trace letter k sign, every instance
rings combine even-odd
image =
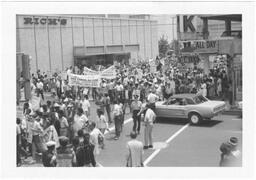
[[[189,16],[189,18],[186,17],[188,16],[183,16],[183,24],[184,32],[188,32],[188,28],[192,31],[190,32],[195,32],[195,29],[193,23],[192,25],[192,21],[194,17],[195,16]]]

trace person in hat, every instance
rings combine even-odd
[[[139,135],[140,133],[140,128],[141,124],[140,117],[139,113],[142,106],[142,102],[138,100],[139,96],[138,95],[134,95],[134,99],[132,103],[131,104],[132,114],[134,126],[133,124],[133,131],[138,133]]]
[[[137,135],[134,131],[130,133],[131,140],[127,142],[126,146],[127,148],[126,159],[127,163],[126,166],[129,167],[143,167],[143,143],[137,140],[136,139]]]
[[[238,139],[236,137],[232,137],[227,141],[229,142],[223,143],[221,144],[220,149],[221,153],[221,157],[220,161],[219,166],[224,167],[234,167],[241,166],[242,163],[241,158],[241,154],[240,149],[239,151],[237,147],[238,143]]]
[[[57,165],[55,150],[55,145],[57,144],[53,141],[50,141],[46,143],[47,149],[47,151],[43,152],[42,159],[42,160],[44,167],[56,167]]]

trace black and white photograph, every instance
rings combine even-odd
[[[245,48],[252,42],[244,41],[244,36],[248,37],[246,30],[253,33],[251,37],[255,37],[255,32],[247,28],[250,16],[240,9],[226,12],[219,9],[216,13],[209,11],[166,11],[165,3],[155,4],[157,9],[165,9],[161,11],[129,11],[121,12],[115,8],[110,11],[103,10],[77,11],[63,10],[36,12],[39,7],[35,2],[36,10],[26,11],[17,10],[12,14],[13,20],[12,38],[14,45],[12,52],[11,65],[2,68],[2,74],[7,84],[12,84],[12,90],[0,95],[16,107],[8,110],[12,115],[12,119],[4,120],[13,130],[9,132],[13,138],[8,139],[8,143],[12,143],[12,149],[6,158],[12,156],[15,161],[8,163],[18,171],[23,169],[28,172],[35,168],[39,168],[46,172],[56,167],[60,173],[66,167],[73,169],[83,168],[97,169],[98,173],[107,168],[141,170],[152,171],[148,168],[185,168],[191,170],[195,168],[214,168],[221,171],[226,167],[237,168],[245,173],[244,167],[251,169],[250,157],[254,157],[255,153],[248,154],[246,150],[250,147],[249,153],[255,144],[251,131],[255,123],[252,115],[254,104],[246,104],[248,98],[253,102],[254,75],[248,73],[253,71],[253,57],[244,56]],[[11,67],[12,78],[8,81],[8,73]],[[154,6],[145,4],[146,10]],[[2,133],[3,139],[7,138],[7,134]],[[12,96],[11,101],[4,96]],[[245,147],[245,143],[254,143]],[[222,8],[220,4],[213,7]],[[2,118],[6,112],[3,108]],[[124,8],[120,3],[117,7]],[[250,12],[255,11],[251,7]],[[7,106],[3,102],[2,107]],[[251,50],[256,47],[252,45]],[[16,125],[16,136],[14,131]],[[143,7],[143,2],[139,7]]]

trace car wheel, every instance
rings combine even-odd
[[[190,123],[196,125],[200,123],[202,119],[200,115],[197,113],[190,113],[189,115],[189,119]]]

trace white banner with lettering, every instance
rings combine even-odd
[[[99,75],[82,75],[70,74],[69,77],[69,85],[72,86],[90,87],[100,87],[100,85],[101,79]]]
[[[82,73],[86,76],[100,76],[100,78],[112,79],[116,78],[116,71],[115,66],[110,66],[110,67],[102,71],[95,71],[90,69],[86,67],[84,67],[84,72]]]
[[[100,74],[101,78],[112,79],[116,78],[116,71],[115,66],[110,66],[110,67],[102,71],[101,72]]]
[[[84,69],[83,74],[86,75],[97,75],[100,73],[94,70],[92,70],[86,67],[84,67]]]

